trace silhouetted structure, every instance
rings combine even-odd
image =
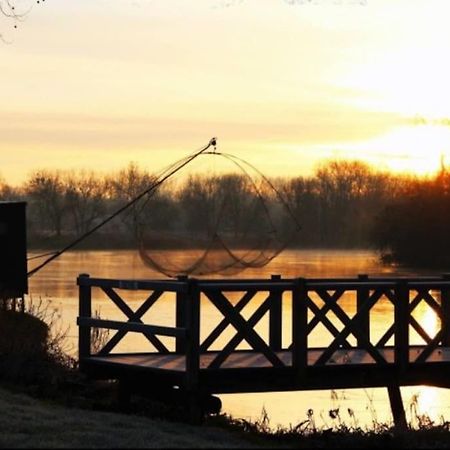
[[[1,306],[5,308],[16,308],[19,302],[23,307],[23,297],[28,291],[27,268],[26,227],[26,202],[0,202],[0,248],[1,252],[0,261],[0,296]]]
[[[189,408],[192,420],[199,419],[213,393],[228,393],[376,387],[387,387],[396,426],[404,426],[406,422],[399,386],[427,384],[450,388],[450,278],[369,278],[366,274],[353,279],[283,279],[277,275],[269,279],[200,280],[181,277],[176,281],[160,280],[125,280],[95,279],[82,274],[77,280],[80,287],[79,332],[79,354],[81,370],[96,378],[119,379],[126,393],[133,389],[169,400],[175,396]],[[91,298],[101,289],[126,317],[125,321],[108,320],[92,317]],[[140,333],[150,342],[149,351],[117,353],[116,347],[128,333]],[[159,299],[175,302],[171,326],[154,325],[155,314],[146,315]],[[90,340],[92,328],[116,330],[100,351],[92,353]],[[145,301],[134,311],[124,299],[129,290],[144,291]],[[432,332],[426,327],[427,323],[417,316],[417,309],[426,308],[436,317],[436,327]],[[203,320],[212,321],[212,309],[218,312],[216,328],[206,330]],[[381,307],[383,312],[381,325],[377,317]],[[231,325],[234,333],[226,334]]]

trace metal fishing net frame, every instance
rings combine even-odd
[[[223,273],[232,274],[237,273],[247,268],[259,268],[265,266],[285,249],[289,244],[294,236],[300,231],[301,227],[295,215],[286,201],[270,180],[251,164],[241,158],[230,154],[216,152],[216,138],[212,138],[207,145],[170,165],[154,176],[153,181],[145,190],[122,206],[91,229],[58,251],[50,252],[29,258],[29,260],[47,257],[44,261],[28,271],[27,276],[31,277],[55,259],[78,244],[112,220],[132,207],[140,206],[141,210],[164,183],[201,155],[213,155],[222,157],[232,162],[253,186],[267,218],[273,229],[272,232],[275,236],[275,227],[271,217],[262,193],[257,187],[255,180],[250,176],[249,171],[253,170],[270,188],[290,218],[293,225],[292,233],[282,239],[267,239],[250,249],[245,250],[243,254],[238,254],[236,250],[230,247],[218,233],[214,233],[199,258],[185,267],[177,267],[171,264],[165,266],[158,262],[150,254],[144,243],[144,232],[138,234],[139,254],[146,265],[170,277],[193,274],[200,275],[215,273]],[[221,262],[214,261],[214,255],[220,252]],[[215,151],[207,151],[212,147]]]
[[[260,268],[266,265],[282,252],[289,244],[301,228],[295,215],[287,202],[271,181],[264,174],[251,164],[243,159],[231,154],[214,151],[204,151],[201,156],[210,156],[216,158],[221,158],[231,163],[253,193],[253,207],[258,204],[260,227],[265,221],[266,230],[255,237],[250,234],[250,225],[246,225],[243,230],[234,229],[231,234],[239,235],[239,247],[236,243],[236,237],[232,243],[220,229],[220,225],[224,221],[226,198],[219,201],[218,212],[215,219],[215,228],[209,231],[209,235],[184,237],[179,237],[179,247],[183,248],[185,244],[184,240],[188,239],[191,246],[196,243],[197,256],[193,256],[195,252],[191,248],[190,255],[190,260],[180,265],[170,252],[151,248],[146,239],[149,232],[147,224],[141,223],[138,239],[139,254],[145,265],[169,277],[175,277],[183,275],[205,275],[218,274],[233,275],[249,268]],[[269,206],[268,194],[263,191],[269,191],[270,196],[278,202],[288,216],[292,226],[289,233],[283,235],[278,229]],[[248,209],[249,205],[243,205],[243,209]],[[149,231],[154,237],[156,232]]]

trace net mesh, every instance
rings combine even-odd
[[[266,265],[285,249],[300,230],[299,223],[286,201],[270,180],[246,161],[229,154],[205,151],[198,159],[180,172],[176,183],[160,187],[139,205],[138,224],[139,253],[144,263],[149,267],[167,276],[223,274],[232,275],[249,268],[259,268]],[[157,204],[165,204],[166,211],[158,210]]]

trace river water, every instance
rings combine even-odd
[[[259,420],[265,412],[269,418],[271,427],[295,425],[307,419],[308,410],[312,410],[316,427],[331,427],[340,421],[350,426],[371,427],[374,422],[392,422],[386,389],[347,389],[335,391],[283,392],[269,393],[221,395],[223,411],[237,418]],[[77,336],[76,318],[78,314],[78,290],[75,280],[80,273],[88,273],[93,277],[127,279],[160,279],[165,278],[144,265],[137,252],[130,250],[117,251],[74,251],[65,253],[29,279],[29,300],[35,304],[41,301],[57,314],[59,327],[67,332],[67,352],[76,354]],[[263,268],[248,270],[239,274],[239,278],[267,278],[274,274],[280,274],[283,278],[304,277],[354,277],[359,274],[367,274],[371,276],[430,275],[429,273],[383,266],[374,252],[363,250],[293,250],[284,252]],[[426,414],[434,421],[450,418],[450,394],[448,390],[423,386],[402,388],[402,395],[408,418],[414,422],[416,415]],[[158,301],[152,309],[155,324],[174,325],[170,318],[173,314],[174,301]],[[104,318],[124,319],[104,296],[94,296],[94,309]],[[376,313],[375,328],[392,319],[392,309],[381,309]],[[140,350],[139,346],[146,343],[135,337],[122,343],[121,351]],[[134,293],[128,293],[127,300],[133,310],[140,306]],[[320,331],[315,338],[319,344],[329,339],[326,331]],[[212,321],[213,313],[211,309],[205,311],[205,322]],[[339,415],[335,418],[330,417],[329,411],[339,409]],[[187,256],[173,252],[173,259]],[[427,329],[432,333],[433,323],[432,319]],[[205,328],[210,329],[214,324],[206,323]],[[34,266],[30,260],[29,269]],[[423,311],[424,316],[430,312]]]

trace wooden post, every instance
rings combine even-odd
[[[405,412],[404,408],[399,384],[394,383],[387,386],[390,404],[395,426],[399,430],[404,430],[407,428],[407,424]]]
[[[366,286],[362,286],[357,288],[357,296],[356,301],[358,317],[358,327],[360,335],[357,338],[357,345],[359,348],[363,348],[366,346],[366,342],[370,342],[370,310],[368,310],[363,313],[361,311],[368,300],[369,296],[369,290]],[[365,281],[367,282],[369,277],[365,274],[358,274],[358,280],[363,282]]]
[[[175,312],[176,316],[176,327],[184,328],[186,325],[186,312],[188,305],[188,300],[186,292],[176,292],[176,302],[175,306],[176,310]],[[185,339],[176,338],[175,349],[176,353],[184,353],[186,350],[186,344]],[[184,275],[177,277],[178,281],[188,283],[188,277]]]
[[[186,391],[189,419],[191,423],[197,424],[203,419],[203,414],[199,389],[200,341],[200,291],[196,279],[188,279],[188,286],[186,316],[187,339],[186,352]]]
[[[395,363],[400,372],[405,370],[409,362],[409,289],[406,281],[401,280],[397,282],[395,289],[394,321],[395,335],[395,355],[394,357]]]
[[[89,279],[89,274],[79,274],[79,318],[92,318],[91,293],[91,286],[82,284],[82,280],[86,280]],[[79,325],[79,359],[91,356],[91,327],[89,326]]]
[[[306,376],[308,351],[307,334],[307,293],[306,280],[301,278],[295,280],[292,292],[292,364],[294,371],[295,383],[297,383]]]
[[[441,298],[442,320],[442,346],[446,347],[450,347],[450,288],[442,288],[441,293]],[[444,274],[443,277],[444,281],[450,281],[450,274]]]
[[[273,351],[281,351],[282,347],[282,292],[276,288],[270,291],[269,330],[269,345]],[[282,276],[278,275],[272,275],[271,278],[272,282],[280,281]]]

